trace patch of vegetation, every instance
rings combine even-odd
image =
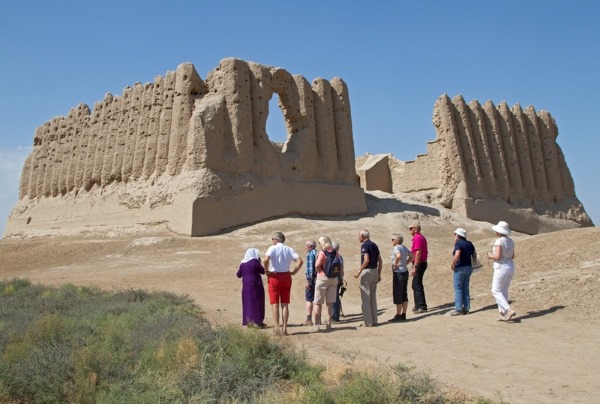
[[[203,403],[240,402],[275,403],[286,402],[313,403],[433,403],[470,401],[463,395],[455,396],[445,393],[426,375],[414,375],[400,365],[391,371],[368,372],[353,368],[330,381],[324,368],[308,364],[304,353],[278,343],[260,330],[235,327],[212,328],[202,316],[198,307],[188,298],[168,293],[131,290],[108,292],[94,288],[69,285],[55,288],[33,285],[27,280],[16,279],[0,283],[0,402],[17,402],[56,403],[61,402],[98,403],[198,402]]]

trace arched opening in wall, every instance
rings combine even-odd
[[[282,111],[279,106],[279,97],[275,92],[269,102],[269,111],[266,124],[266,131],[270,140],[278,144],[282,149],[287,139],[287,130],[284,116]]]

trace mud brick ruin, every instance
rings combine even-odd
[[[230,58],[224,60],[202,80],[191,63],[184,63],[153,82],[126,88],[120,97],[108,94],[91,109],[84,103],[36,129],[33,150],[25,162],[20,183],[20,198],[10,216],[4,235],[24,235],[29,231],[71,232],[162,224],[176,233],[195,236],[210,235],[230,228],[285,215],[334,216],[357,215],[367,212],[364,189],[416,196],[476,220],[495,222],[506,219],[515,230],[532,234],[566,228],[593,225],[575,194],[573,181],[557,141],[558,129],[549,113],[515,105],[511,110],[504,102],[497,107],[489,101],[482,106],[476,100],[468,104],[459,96],[451,100],[445,94],[435,102],[433,122],[437,132],[436,140],[428,143],[428,152],[406,163],[387,155],[355,157],[348,87],[341,79],[315,79],[312,83],[283,69]],[[266,129],[270,101],[276,94],[287,128],[287,140],[283,144],[270,141]]]
[[[377,189],[393,193],[419,194],[429,202],[436,203],[472,219],[495,223],[500,220],[508,221],[513,229],[530,234],[568,228],[593,225],[575,193],[573,181],[562,152],[556,141],[558,130],[554,118],[546,111],[536,112],[532,105],[523,110],[519,104],[510,109],[503,101],[497,108],[490,100],[482,106],[476,100],[467,104],[460,95],[451,99],[443,94],[434,104],[433,123],[436,129],[436,140],[428,143],[427,154],[419,155],[414,161],[402,162],[388,155],[369,156],[356,161],[362,186],[367,190]]]
[[[53,119],[36,129],[33,151],[24,164],[20,185],[20,199],[9,219],[6,234],[16,234],[32,228],[84,229],[88,227],[165,223],[174,232],[195,236],[211,234],[227,228],[287,214],[326,215],[334,216],[363,213],[367,210],[364,194],[356,179],[351,115],[347,85],[340,79],[326,80],[319,78],[310,83],[303,76],[293,75],[282,69],[231,58],[223,60],[203,81],[192,64],[186,63],[149,83],[126,88],[121,96],[108,95],[91,109],[82,103],[66,116]],[[277,94],[289,133],[285,144],[271,143],[265,130],[270,99]],[[327,203],[322,197],[327,192]]]

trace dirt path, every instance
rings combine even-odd
[[[537,236],[516,235],[518,271],[511,288],[511,299],[519,317],[512,323],[496,322],[497,311],[490,293],[491,271],[489,266],[472,277],[472,314],[453,318],[447,314],[452,308],[452,281],[448,260],[452,244],[452,231],[460,221],[452,217],[420,217],[432,251],[425,283],[430,312],[410,317],[407,323],[387,323],[395,311],[391,302],[391,275],[386,272],[379,288],[380,327],[361,328],[360,305],[357,280],[348,276],[348,290],[343,299],[345,316],[330,333],[314,332],[300,325],[305,319],[302,277],[295,278],[292,297],[289,336],[281,337],[283,341],[306,349],[312,359],[328,364],[376,362],[393,365],[398,362],[428,372],[440,382],[492,399],[501,398],[512,403],[597,402],[600,392],[598,369],[600,362],[600,317],[597,306],[600,299],[600,230],[596,228],[572,230]],[[348,271],[357,268],[359,247],[356,235],[361,228],[369,228],[387,263],[390,234],[398,230],[410,239],[405,227],[415,217],[384,212],[362,219],[339,221],[284,219],[258,224],[217,236],[193,239],[164,234],[111,237],[43,238],[23,240],[1,240],[0,245],[0,279],[19,277],[50,285],[69,283],[107,288],[139,288],[170,291],[191,296],[204,310],[208,319],[217,324],[241,324],[241,283],[234,275],[246,248],[256,245],[264,255],[272,231],[283,230],[288,244],[304,255],[304,240],[327,233],[340,242]],[[461,220],[459,225],[466,228],[479,251],[485,251],[493,240],[488,224]],[[338,342],[336,349],[326,349],[324,345],[333,335]],[[268,314],[266,323],[273,324]]]

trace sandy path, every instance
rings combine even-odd
[[[488,398],[501,398],[512,403],[596,402],[600,396],[598,369],[600,362],[600,321],[597,307],[599,286],[600,254],[597,248],[600,232],[597,228],[576,230],[531,237],[517,237],[517,248],[522,257],[511,291],[519,318],[511,324],[496,322],[497,312],[489,291],[491,276],[489,267],[474,275],[472,281],[472,315],[453,317],[446,314],[452,309],[452,283],[447,260],[452,244],[451,233],[456,223],[446,222],[424,225],[424,234],[429,235],[432,254],[425,282],[430,312],[410,317],[407,323],[387,323],[394,311],[391,301],[391,278],[386,272],[379,291],[380,327],[361,328],[360,305],[357,280],[348,277],[348,290],[343,299],[345,317],[330,333],[316,332],[299,325],[305,319],[302,277],[294,278],[289,335],[281,340],[307,349],[311,358],[327,363],[376,361],[390,364],[401,363],[428,372],[439,381]],[[47,238],[24,240],[1,240],[0,245],[0,279],[19,277],[50,285],[68,283],[99,286],[103,288],[137,288],[165,290],[188,295],[198,303],[212,322],[222,324],[239,324],[241,315],[240,281],[234,276],[246,247],[257,246],[264,255],[271,231],[282,229],[288,237],[288,244],[300,251],[306,238],[316,238],[321,234],[338,234],[348,271],[358,264],[358,243],[354,237],[360,228],[369,226],[386,259],[389,251],[387,236],[410,219],[387,214],[349,222],[296,219],[284,219],[259,224],[218,236],[195,239],[166,235],[113,237]],[[535,265],[550,254],[541,247],[550,248],[560,241],[561,245],[575,245],[572,240],[584,240],[590,243],[584,258],[575,252],[568,254],[551,270]],[[481,250],[490,243],[487,225],[469,221],[467,229],[472,229],[476,246]],[[340,346],[332,350],[323,348],[333,333]]]

